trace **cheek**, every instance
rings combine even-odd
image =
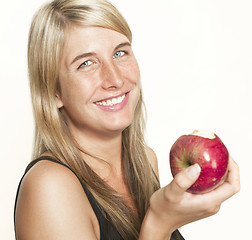
[[[140,97],[140,78],[140,72],[139,68],[137,64],[134,64],[130,67],[128,67],[127,78],[130,83],[131,84],[135,87],[131,90],[133,90],[131,94],[132,94],[133,100],[132,105],[133,103],[133,107],[135,110],[135,106],[136,107]]]
[[[77,101],[78,99],[81,95],[80,87],[75,83],[65,82],[66,83],[62,84],[61,91],[61,95],[63,103],[65,107],[73,102]]]
[[[88,79],[80,75],[79,76],[75,76],[74,78],[70,76],[66,77],[62,80],[61,87],[61,97],[64,105],[74,104],[78,105],[89,102],[95,89],[94,82],[92,79]]]
[[[135,80],[137,84],[140,84],[140,71],[138,65],[137,66],[136,65],[134,69],[133,69]]]
[[[139,85],[140,83],[140,71],[138,65],[136,61],[134,61],[132,62],[126,66],[125,67],[124,71],[125,75],[125,79],[126,78],[132,83],[136,85]]]

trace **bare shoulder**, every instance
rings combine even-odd
[[[158,178],[159,178],[158,162],[157,157],[154,151],[149,146],[147,149],[148,158],[155,173]]]
[[[43,190],[43,195],[47,192],[51,192],[53,190],[61,191],[61,190],[68,190],[67,186],[71,186],[72,189],[79,192],[81,189],[82,191],[81,185],[77,178],[71,170],[60,164],[51,161],[45,160],[41,160],[32,167],[25,176],[23,180],[21,185],[20,194],[24,191],[25,193],[36,194],[40,194]],[[34,193],[33,190],[37,190]],[[64,195],[66,192],[64,191]]]
[[[24,178],[21,185],[17,203],[16,214],[16,229],[17,239],[35,240],[38,239],[64,239],[85,239],[88,233],[89,239],[98,239],[97,230],[95,232],[96,219],[89,202],[82,187],[80,182],[73,172],[64,166],[47,160],[43,160],[35,164],[29,171]]]

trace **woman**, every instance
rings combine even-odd
[[[226,182],[215,191],[202,195],[193,195],[184,191],[198,178],[200,171],[199,165],[195,165],[177,175],[171,183],[159,190],[157,162],[154,152],[146,146],[143,137],[143,103],[141,91],[139,69],[131,47],[131,32],[126,22],[117,10],[105,0],[56,0],[43,6],[34,17],[30,31],[28,53],[28,60],[30,84],[36,127],[33,161],[27,168],[18,190],[15,209],[15,231],[18,240],[55,239],[165,239],[184,239],[176,229],[190,222],[198,220],[216,213],[224,200],[230,197],[239,190],[238,166],[230,159],[229,173]]]

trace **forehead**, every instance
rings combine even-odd
[[[66,30],[65,34],[65,38],[63,50],[63,55],[66,56],[73,56],[73,55],[85,52],[90,52],[90,51],[94,52],[108,49],[113,48],[119,44],[123,42],[129,42],[128,38],[124,35],[118,32],[106,28],[98,27],[87,27],[83,26],[73,25]]]

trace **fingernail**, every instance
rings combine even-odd
[[[201,169],[199,165],[199,163],[198,165],[197,163],[193,165],[188,168],[187,167],[187,172],[188,176],[192,177],[190,178],[194,178],[198,177],[201,171]]]

